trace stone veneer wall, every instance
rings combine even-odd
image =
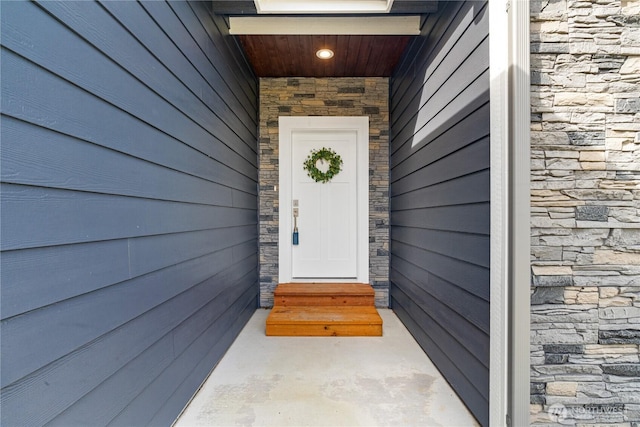
[[[531,392],[532,425],[608,425],[639,426],[640,414],[640,212],[640,1],[593,0],[589,1],[555,0],[548,1],[532,0],[531,21],[532,116],[531,131],[532,201]]]
[[[369,194],[369,248],[370,282],[376,292],[376,306],[388,307],[389,280],[388,276],[389,258],[389,156],[388,145],[389,139],[388,78],[260,78],[259,180],[259,213],[260,235],[259,240],[260,262],[260,306],[265,307],[273,306],[273,291],[278,281],[278,192],[274,189],[278,184],[278,116],[369,116],[370,123],[369,162],[370,187]]]

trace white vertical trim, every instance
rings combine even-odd
[[[291,162],[292,154],[292,135],[294,124],[286,117],[279,117],[279,140],[278,144],[279,156],[278,168],[279,172],[279,186],[278,190],[279,204],[279,218],[278,222],[279,232],[278,250],[279,254],[278,261],[279,283],[286,283],[291,282],[292,272],[292,252],[291,243],[293,227],[291,216],[292,208]]]
[[[357,175],[356,179],[357,197],[358,239],[357,246],[357,276],[355,281],[361,283],[369,283],[369,116],[352,117],[327,117],[305,116],[300,117],[283,116],[279,118],[279,249],[279,283],[292,282],[292,256],[291,233],[293,229],[291,196],[292,192],[291,179],[292,167],[303,167],[291,164],[292,152],[292,133],[296,130],[353,130],[357,132]],[[314,278],[314,282],[321,281]]]
[[[530,96],[530,12],[528,0],[513,0],[510,12],[510,82],[511,118],[510,122],[511,152],[511,185],[510,198],[511,242],[509,252],[511,256],[510,281],[511,285],[510,306],[510,339],[509,412],[511,416],[511,426],[528,425],[530,421],[530,296],[530,123],[531,119]]]
[[[489,2],[490,23],[491,129],[491,253],[490,417],[489,426],[529,425],[529,414],[530,300],[530,268],[530,205],[530,146],[529,0],[498,0]]]
[[[507,357],[508,330],[507,326],[508,312],[508,174],[509,169],[508,154],[508,103],[509,99],[508,82],[509,63],[508,58],[508,24],[507,1],[489,1],[490,55],[490,81],[491,181],[490,276],[491,285],[490,294],[490,359],[489,382],[489,426],[506,426],[507,402],[507,380],[508,376]]]

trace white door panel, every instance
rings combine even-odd
[[[348,130],[342,131],[328,131],[294,131],[292,135],[292,200],[298,200],[299,214],[298,220],[299,244],[292,247],[292,268],[293,278],[357,278],[357,226],[356,147],[356,132]],[[313,151],[324,147],[331,149],[341,156],[343,163],[342,170],[327,183],[318,183],[308,176],[303,167],[304,160]]]

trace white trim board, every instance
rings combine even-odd
[[[490,30],[491,175],[491,232],[490,376],[489,426],[517,426],[529,424],[530,304],[530,201],[530,129],[529,0],[505,1],[489,1]]]
[[[490,184],[491,191],[490,262],[490,332],[489,405],[489,426],[505,426],[507,410],[507,367],[508,351],[507,347],[508,333],[507,321],[508,309],[508,255],[507,251],[508,245],[508,213],[507,209],[508,197],[508,153],[507,149],[509,129],[508,122],[508,66],[508,16],[503,2],[495,1],[489,3],[490,35]]]
[[[420,35],[420,16],[414,15],[412,16],[388,16],[360,18],[356,17],[273,17],[267,16],[229,17],[229,32],[233,35]]]
[[[530,421],[530,314],[531,309],[530,300],[531,266],[530,231],[530,129],[531,124],[530,83],[530,13],[529,0],[513,1],[509,9],[510,105],[510,156],[509,227],[510,235],[508,252],[510,256],[508,281],[511,285],[509,299],[509,356],[508,411],[511,425],[524,425]]]
[[[394,0],[307,0],[303,1],[299,0],[254,0],[257,12],[261,14],[269,13],[280,14],[284,14],[293,13],[297,14],[314,13],[387,13],[391,10]]]
[[[357,134],[357,209],[358,213],[357,274],[356,278],[352,280],[344,280],[362,283],[369,283],[369,135],[369,120],[368,116],[358,117],[300,117],[280,116],[279,122],[279,242],[290,242],[293,228],[292,216],[287,213],[292,211],[291,183],[289,179],[293,167],[291,163],[292,147],[292,133],[296,130],[355,130]],[[279,244],[279,283],[287,283],[292,281],[292,244]],[[320,282],[324,280],[312,279],[307,281]],[[295,280],[300,283],[305,280]],[[324,281],[330,282],[336,279]]]

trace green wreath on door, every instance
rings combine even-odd
[[[343,161],[340,156],[336,152],[329,148],[322,147],[322,149],[312,150],[305,160],[303,168],[307,171],[308,176],[316,182],[327,183],[342,170]],[[324,172],[317,168],[318,161],[323,163],[328,161],[329,165],[328,171]]]

